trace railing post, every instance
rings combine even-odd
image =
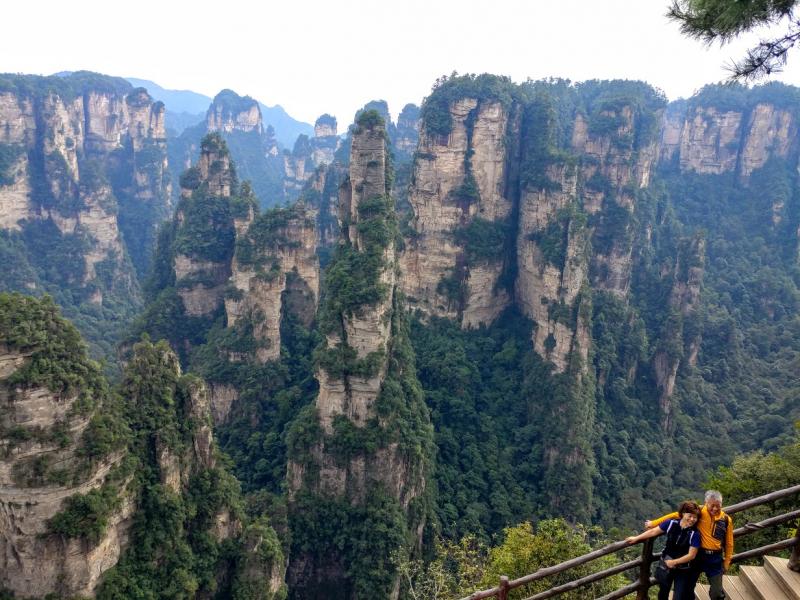
[[[508,593],[509,587],[509,580],[507,576],[501,576],[499,586],[498,600],[507,600]]]
[[[800,546],[795,545],[792,550],[792,551],[787,567],[791,570],[796,572],[800,572]],[[796,529],[795,537],[800,539],[800,522]]]
[[[640,568],[639,580],[638,581],[639,587],[637,591],[636,600],[648,600],[648,592],[650,585],[650,566],[653,561],[652,551],[654,543],[654,538],[648,538],[643,542],[642,557],[642,564]]]

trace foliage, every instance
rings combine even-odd
[[[709,45],[718,42],[723,45],[752,30],[779,25],[785,18],[786,22],[784,34],[774,37],[761,39],[759,44],[747,50],[745,57],[728,67],[732,81],[757,80],[782,71],[790,51],[800,37],[800,26],[794,16],[797,0],[759,0],[751,2],[733,2],[729,0],[713,0],[700,2],[696,0],[673,0],[668,14],[669,18],[679,23],[681,31],[686,36],[700,40]]]
[[[536,528],[527,522],[503,529],[502,543],[489,549],[472,535],[463,537],[457,542],[438,540],[435,559],[426,564],[419,560],[406,560],[397,555],[398,568],[403,575],[402,588],[407,597],[416,600],[455,600],[477,591],[496,587],[502,574],[512,580],[582,555],[602,546],[604,542],[603,532],[599,528],[573,527],[563,520],[541,521]],[[510,591],[509,598],[523,598],[612,567],[620,563],[614,556],[608,556],[591,563]],[[617,590],[627,582],[618,574],[562,596],[568,599],[595,597]]]
[[[594,548],[602,547],[605,542],[602,531],[597,528],[571,527],[563,518],[552,521],[541,521],[535,531],[529,522],[504,529],[504,540],[501,546],[492,549],[489,554],[482,583],[483,589],[496,585],[500,575],[507,575],[511,580],[587,553]],[[509,598],[525,598],[556,586],[615,566],[619,562],[612,556],[607,556],[553,577],[522,586],[509,593]],[[627,581],[620,575],[616,575],[563,595],[566,599],[577,600],[588,596],[599,597],[623,587]]]
[[[411,338],[417,359],[419,377],[434,428],[435,443],[438,450],[435,469],[438,492],[436,512],[444,534],[448,539],[457,539],[469,533],[486,537],[535,513],[540,488],[542,448],[538,428],[527,420],[528,408],[518,400],[525,395],[525,384],[519,373],[529,372],[539,359],[533,351],[530,341],[531,323],[520,316],[506,313],[489,330],[463,330],[447,319],[432,319],[429,327],[414,319],[411,324]]]
[[[476,263],[495,260],[502,257],[505,250],[506,238],[508,234],[509,224],[505,222],[490,221],[474,216],[467,225],[454,230],[453,234],[457,243],[465,248],[471,263]]]
[[[311,351],[320,344],[321,334],[305,328],[293,312],[286,309],[281,322],[281,360],[259,364],[252,360],[230,362],[225,355],[232,347],[229,339],[233,333],[240,339],[253,340],[251,325],[248,331],[248,317],[238,319],[235,329],[216,326],[209,332],[207,344],[196,349],[191,358],[191,365],[194,372],[216,385],[232,385],[239,391],[236,407],[229,420],[218,429],[220,445],[232,458],[235,473],[247,493],[262,489],[279,495],[285,478],[287,459],[287,440],[290,436],[289,424],[297,423],[299,411],[313,402],[319,386],[314,376],[314,362]]]
[[[376,127],[385,127],[385,122],[377,110],[372,109],[361,112],[356,121],[357,126],[372,129]]]
[[[103,75],[87,71],[77,71],[63,77],[59,76],[49,76],[45,77],[15,74],[0,74],[0,91],[13,93],[22,98],[42,98],[54,94],[68,102],[91,91],[98,93],[123,95],[129,93],[133,87],[128,81],[122,78]]]
[[[299,244],[301,242],[289,240],[286,229],[292,225],[309,226],[304,210],[296,205],[289,208],[276,207],[259,214],[255,218],[248,228],[245,235],[236,240],[235,256],[239,264],[262,266],[266,259],[280,248]]]
[[[86,494],[76,494],[65,499],[64,508],[47,521],[47,526],[49,534],[60,535],[67,538],[83,537],[91,544],[97,544],[106,530],[108,517],[118,509],[121,503],[118,487],[112,484],[106,484],[99,488],[92,490]]]
[[[173,246],[173,252],[201,260],[213,262],[229,261],[232,256],[235,234],[232,218],[230,214],[230,203],[227,197],[209,193],[205,187],[192,193],[192,197],[182,200],[177,209],[183,216],[183,221],[178,229]]]
[[[241,96],[229,89],[224,89],[217,94],[214,98],[212,104],[209,108],[209,114],[213,114],[217,109],[217,107],[221,107],[223,119],[230,120],[235,120],[239,114],[250,111],[254,107],[258,107],[258,103],[252,98],[248,96]]]
[[[76,328],[59,314],[59,310],[51,297],[45,296],[39,300],[16,293],[1,293],[0,298],[0,345],[29,358],[23,366],[4,379],[6,386],[44,386],[61,398],[71,398],[77,396],[79,404],[86,413],[107,393],[107,387],[99,365],[88,359],[86,346]]]
[[[360,313],[361,307],[375,304],[383,300],[389,291],[387,285],[380,282],[381,272],[385,267],[384,252],[397,237],[396,217],[390,196],[380,196],[364,199],[359,206],[359,220],[354,226],[358,232],[361,247],[357,247],[349,242],[338,245],[326,270],[323,283],[323,292],[325,299],[320,309],[319,322],[321,330],[326,333],[333,331],[341,326],[341,319],[346,316]]]
[[[331,127],[335,130],[337,126],[337,122],[336,118],[326,113],[318,118],[315,123],[315,126],[327,125]]]
[[[154,345],[144,341],[134,346],[134,355],[125,373],[120,390],[133,436],[130,451],[138,460],[138,467],[128,489],[137,493],[137,509],[131,531],[132,542],[115,567],[106,572],[97,598],[105,599],[170,597],[191,599],[198,593],[227,595],[231,590],[220,589],[220,572],[230,573],[237,589],[251,591],[252,598],[271,598],[268,594],[252,591],[253,580],[263,580],[272,570],[273,564],[283,564],[283,557],[274,532],[265,522],[248,523],[240,507],[240,485],[223,464],[203,463],[199,453],[190,465],[180,465],[191,474],[187,483],[176,490],[162,483],[165,478],[160,461],[165,451],[177,458],[184,456],[183,449],[191,448],[199,427],[211,425],[193,416],[193,396],[200,393],[201,382],[192,376],[181,375],[177,359],[164,342]],[[246,536],[243,540],[225,539],[221,541],[211,533],[219,514],[244,521]],[[263,550],[254,552],[242,543],[253,540],[253,536],[262,536]]]
[[[424,128],[429,135],[440,136],[448,135],[452,130],[452,116],[450,112],[450,105],[455,101],[466,98],[475,98],[478,102],[497,101],[502,103],[505,108],[509,109],[513,101],[522,98],[525,93],[508,78],[488,74],[459,76],[455,72],[449,77],[445,76],[436,80],[430,95],[423,102],[420,117]]]
[[[794,440],[773,452],[766,453],[758,451],[743,455],[737,455],[730,467],[720,467],[705,484],[706,488],[720,491],[727,506],[775,491],[795,486],[800,476],[800,443],[796,434]],[[796,495],[779,500],[732,515],[736,529],[750,523],[756,523],[784,513],[797,510],[800,504]],[[736,553],[741,552],[773,543],[794,536],[796,523],[791,521],[759,531],[754,531],[736,540]],[[762,564],[760,559],[746,564]],[[790,551],[783,551],[783,556],[788,557]],[[799,424],[795,424],[796,432]]]

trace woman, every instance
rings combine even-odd
[[[687,501],[682,503],[678,511],[679,519],[668,519],[657,526],[637,536],[625,538],[627,542],[634,543],[666,533],[666,541],[662,556],[670,558],[665,561],[670,570],[670,575],[667,585],[659,584],[658,600],[668,600],[671,586],[674,582],[674,591],[673,600],[691,600],[695,599],[694,590],[696,579],[694,571],[689,564],[696,556],[701,543],[700,535],[696,528],[696,524],[701,512],[700,506],[695,502]]]

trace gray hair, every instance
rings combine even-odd
[[[708,490],[705,494],[705,502],[707,503],[710,501],[718,501],[722,504],[722,495],[719,491],[715,490]]]

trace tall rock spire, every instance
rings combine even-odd
[[[294,542],[289,586],[307,598],[384,598],[396,596],[396,578],[389,555],[395,550],[406,552],[419,541],[426,514],[423,498],[432,454],[432,431],[417,378],[401,299],[397,289],[396,239],[397,227],[391,196],[392,169],[387,159],[385,121],[375,110],[361,113],[354,127],[350,177],[340,188],[341,241],[328,268],[323,287],[325,297],[319,313],[319,325],[327,338],[318,350],[317,378],[321,389],[314,405],[295,423],[290,434],[288,479]],[[350,540],[342,550],[341,539]]]

